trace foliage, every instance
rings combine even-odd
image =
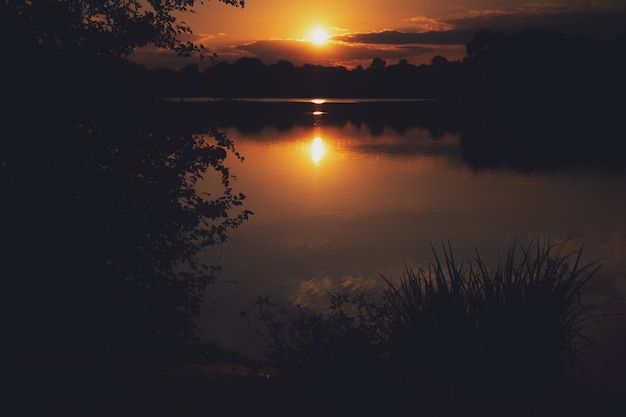
[[[266,298],[261,298],[257,301],[261,314],[261,318],[268,328],[266,356],[271,363],[287,371],[303,373],[308,375],[341,370],[345,371],[349,368],[351,372],[358,372],[363,366],[363,362],[369,362],[369,373],[378,355],[376,352],[380,329],[374,327],[374,314],[381,314],[378,308],[367,303],[363,296],[350,300],[346,294],[333,294],[330,300],[330,314],[310,313],[299,307],[296,314],[290,314],[282,308],[277,317],[274,311],[275,305]],[[345,308],[356,307],[356,315],[350,315]],[[285,321],[281,321],[280,316],[285,316]]]
[[[191,27],[177,17],[177,14],[193,12],[195,0],[137,0],[115,1],[89,0],[38,0],[34,1],[14,0],[3,0],[0,4],[0,12],[3,37],[9,37],[13,42],[1,42],[6,47],[21,48],[26,45],[50,46],[70,54],[76,59],[96,56],[101,54],[126,56],[139,47],[152,44],[162,48],[175,50],[184,55],[200,50],[199,46],[180,40],[179,35],[192,32]],[[226,4],[243,7],[245,0],[219,0]]]
[[[2,241],[7,261],[3,264],[4,292],[12,295],[6,304],[10,347],[23,354],[91,354],[108,351],[150,351],[172,348],[194,336],[193,316],[198,315],[206,286],[214,280],[220,266],[205,253],[208,246],[224,244],[229,232],[247,219],[250,212],[241,208],[245,196],[232,190],[232,176],[226,164],[227,157],[241,159],[230,139],[210,125],[193,124],[174,115],[165,104],[156,102],[140,87],[138,69],[123,58],[135,48],[150,43],[184,52],[190,49],[175,37],[189,29],[175,18],[173,13],[190,10],[193,0],[133,1],[54,0],[28,1],[0,1],[0,67],[4,97],[10,104],[5,113],[0,161],[6,209],[2,224]],[[218,174],[209,194],[200,192],[196,185],[207,172]],[[37,347],[45,342],[45,352]]]
[[[281,403],[287,400],[287,408],[304,403],[308,406],[300,414],[307,415],[371,415],[395,415],[396,406],[402,407],[401,402],[388,402],[389,394],[398,395],[403,391],[398,385],[401,380],[393,380],[384,356],[378,319],[382,311],[379,307],[367,302],[362,296],[350,299],[344,294],[332,294],[328,314],[314,313],[298,307],[296,311],[276,310],[276,306],[266,298],[260,298],[257,302],[262,319],[267,327],[266,340],[266,358],[272,366],[278,368],[278,374],[270,381],[281,394]]]
[[[222,132],[177,124],[161,106],[144,104],[146,113],[124,115],[125,109],[107,123],[102,120],[70,130],[50,129],[52,122],[44,124],[45,128],[20,129],[11,142],[3,146],[3,176],[8,179],[5,232],[11,261],[5,265],[7,275],[16,275],[15,302],[29,296],[30,302],[20,302],[16,309],[31,318],[21,323],[31,323],[31,328],[19,328],[37,338],[49,334],[51,340],[83,338],[82,333],[98,338],[88,343],[139,346],[151,342],[167,346],[192,335],[192,317],[198,314],[205,286],[214,280],[218,268],[206,266],[205,247],[221,244],[227,240],[227,232],[247,219],[249,211],[240,209],[245,196],[232,190],[230,171],[224,163],[229,154],[237,156],[232,143]],[[202,194],[195,185],[210,170],[218,172],[222,187],[212,186],[212,195]]]
[[[581,349],[589,345],[582,332],[594,317],[590,308],[582,303],[581,297],[588,288],[597,269],[596,262],[581,266],[582,247],[576,252],[562,254],[563,244],[535,241],[525,246],[515,242],[504,258],[499,259],[494,268],[487,266],[478,253],[472,261],[459,263],[455,260],[450,246],[443,248],[443,259],[434,253],[435,259],[427,268],[409,269],[398,288],[388,281],[387,302],[391,314],[390,342],[400,361],[407,366],[441,382],[453,376],[459,381],[473,381],[508,395],[540,394],[546,385],[572,368]]]
[[[324,369],[327,378],[332,379],[348,370],[336,365],[326,366],[328,350],[352,352],[350,358],[371,372],[372,364],[384,365],[398,377],[423,391],[424,397],[437,396],[444,402],[454,397],[457,401],[546,401],[558,392],[554,387],[565,381],[578,366],[577,359],[582,350],[591,347],[584,329],[604,315],[585,303],[582,298],[592,284],[598,267],[597,262],[581,265],[582,245],[577,251],[565,252],[566,241],[559,244],[537,239],[525,246],[516,241],[504,257],[490,268],[477,251],[475,259],[460,262],[455,259],[450,244],[444,246],[442,256],[433,248],[434,260],[417,269],[407,267],[405,276],[397,283],[383,277],[387,285],[378,302],[367,302],[362,296],[351,300],[356,312],[350,316],[341,308],[347,300],[347,295],[334,295],[331,299],[331,312],[327,314],[298,312],[281,321],[274,315],[267,300],[260,300],[262,318],[268,329],[268,359],[291,370]],[[361,352],[371,352],[370,356],[362,357]]]

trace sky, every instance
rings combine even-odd
[[[232,62],[244,56],[259,58],[266,64],[272,64],[280,60],[286,60],[296,65],[308,64],[330,66],[344,66],[351,69],[358,65],[366,67],[377,57],[392,65],[403,59],[414,65],[428,64],[434,56],[440,55],[450,60],[462,59],[465,55],[465,45],[481,27],[511,34],[529,28],[551,30],[568,35],[584,35],[606,40],[614,39],[626,30],[626,0],[598,0],[594,1],[556,0],[548,2],[535,2],[528,0],[324,0],[305,1],[273,0],[246,0],[245,8],[236,8],[215,0],[205,1],[201,4],[197,0],[194,14],[187,13],[178,17],[190,25],[194,32],[185,38],[203,46],[220,60]],[[133,59],[149,67],[166,67],[179,68],[190,63],[198,63],[201,67],[209,64],[209,60],[181,60],[171,53],[150,47],[135,52]]]

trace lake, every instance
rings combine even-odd
[[[383,286],[381,276],[400,278],[406,266],[420,266],[432,257],[431,244],[438,249],[449,240],[458,259],[470,258],[477,248],[484,259],[493,260],[508,249],[516,238],[524,244],[536,237],[550,237],[555,243],[569,237],[572,250],[583,244],[586,260],[601,258],[601,274],[608,282],[597,290],[599,299],[608,300],[607,295],[626,294],[626,170],[612,144],[614,127],[574,125],[576,118],[548,116],[509,111],[468,115],[428,102],[370,102],[366,100],[322,101],[315,103],[308,100],[251,101],[236,108],[196,108],[201,114],[215,116],[245,160],[241,163],[232,157],[229,164],[237,179],[233,188],[246,194],[245,207],[255,213],[248,222],[231,233],[229,243],[209,251],[207,261],[223,265],[219,283],[209,288],[206,307],[198,324],[203,336],[228,349],[237,349],[252,356],[259,356],[257,331],[262,329],[253,304],[260,296],[269,298],[279,304],[324,310],[332,292],[375,292]],[[612,308],[624,311],[623,301],[613,301]]]

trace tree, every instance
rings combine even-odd
[[[479,57],[489,52],[497,52],[501,51],[508,40],[508,37],[501,32],[497,32],[495,33],[487,29],[480,29],[466,45],[466,53],[469,58],[474,58]]]
[[[192,12],[196,0],[127,0],[122,2],[95,0],[3,0],[0,4],[3,26],[3,35],[13,34],[15,39],[21,39],[23,44],[27,42],[35,42],[46,45],[54,45],[58,48],[68,50],[72,49],[86,51],[90,55],[108,52],[119,55],[126,56],[137,48],[151,43],[159,47],[176,50],[185,55],[202,48],[192,43],[180,41],[179,35],[192,32],[192,28],[177,17],[180,12]],[[224,3],[238,7],[244,7],[244,0],[218,0]],[[11,46],[3,42],[4,47]]]
[[[438,55],[436,56],[434,56],[431,60],[431,65],[434,67],[440,67],[445,65],[449,63],[449,61],[444,56]]]
[[[198,313],[206,286],[213,281],[219,268],[201,257],[206,247],[226,242],[229,230],[245,222],[250,212],[241,208],[244,196],[231,190],[231,174],[224,162],[229,154],[239,158],[232,142],[221,132],[183,118],[170,107],[142,94],[141,83],[144,72],[124,59],[136,48],[150,43],[186,54],[201,48],[178,40],[178,35],[192,30],[175,18],[175,13],[191,10],[194,0],[105,1],[91,0],[0,1],[0,87],[11,104],[6,111],[0,155],[0,170],[6,201],[2,227],[4,294],[11,294],[4,304],[8,346],[23,354],[92,354],[96,352],[171,349],[193,336],[193,317]],[[196,185],[207,171],[219,174],[210,196],[199,191]],[[243,1],[220,0],[227,4],[243,6]]]
[[[378,71],[376,70],[381,70],[385,68],[386,64],[386,61],[381,58],[377,57],[379,58],[374,58],[368,69]]]

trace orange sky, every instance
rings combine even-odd
[[[616,38],[626,27],[626,6],[624,0],[599,0],[593,1],[559,0],[548,2],[535,2],[527,0],[319,0],[308,2],[281,0],[246,0],[245,8],[236,8],[214,0],[195,5],[196,13],[182,15],[181,20],[189,23],[194,32],[190,39],[217,53],[220,60],[233,61],[243,56],[256,57],[269,65],[283,58],[295,64],[343,65],[350,68],[360,64],[366,67],[376,57],[383,58],[389,65],[405,59],[414,64],[429,63],[433,56],[442,55],[450,60],[461,59],[465,53],[464,45],[479,28],[483,27],[510,32],[531,27],[550,29],[569,34],[583,34],[609,39]],[[151,67],[160,66],[180,67],[192,61],[172,59],[172,55],[150,48],[135,53],[135,59]],[[315,27],[326,33],[327,41],[320,45],[312,42],[312,32]]]

